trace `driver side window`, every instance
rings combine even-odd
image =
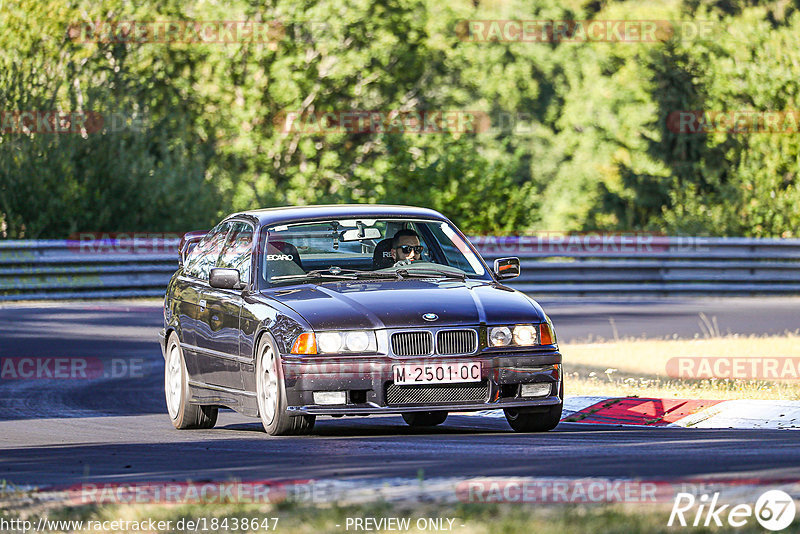
[[[250,282],[251,253],[253,238],[253,227],[244,222],[234,222],[226,243],[220,255],[215,267],[226,268],[233,268],[238,270],[240,281],[246,283]]]

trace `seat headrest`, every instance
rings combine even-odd
[[[266,253],[264,257],[264,266],[268,277],[300,274],[304,274],[300,257],[297,249],[293,244],[282,241],[273,241],[268,241]]]
[[[395,263],[395,261],[391,255],[391,250],[392,240],[390,237],[379,242],[376,246],[373,253],[373,270],[375,270],[392,267]]]

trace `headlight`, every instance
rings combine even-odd
[[[552,344],[552,335],[548,325],[545,322],[543,325],[525,324],[521,324],[505,326],[490,327],[488,331],[489,337],[489,345],[493,347],[514,346],[533,346],[539,344]],[[539,335],[540,331],[550,335]],[[548,328],[543,331],[542,326]]]
[[[510,344],[512,339],[512,335],[510,329],[507,327],[504,326],[500,327],[489,328],[489,334],[490,342],[492,346],[505,346]]]
[[[369,348],[370,338],[366,331],[355,331],[353,332],[348,332],[345,336],[345,346],[348,351],[357,352],[364,352]]]
[[[319,353],[346,353],[375,352],[377,349],[377,344],[374,332],[364,331],[336,331],[334,332],[321,332],[316,334],[317,342]]]
[[[320,352],[331,353],[339,352],[342,342],[340,333],[336,332],[324,332],[317,335],[317,343]]]
[[[515,325],[513,331],[513,338],[516,345],[525,346],[535,345],[537,341],[536,331],[532,325]]]

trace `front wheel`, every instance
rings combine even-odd
[[[274,345],[268,334],[264,334],[259,344],[256,371],[257,398],[259,415],[266,432],[271,435],[293,435],[309,433],[315,423],[315,416],[302,415],[293,417],[288,414],[284,382],[282,376],[279,372],[280,364]]]
[[[167,343],[165,367],[165,394],[168,410],[173,426],[178,429],[205,429],[214,428],[218,415],[218,408],[213,406],[204,406],[189,403],[188,377],[184,358],[177,334],[172,331]]]
[[[448,415],[448,412],[440,411],[435,411],[433,412],[415,412],[403,413],[402,416],[407,424],[412,427],[432,427],[444,423]]]
[[[517,432],[544,432],[554,429],[560,421],[562,413],[564,396],[563,391],[563,378],[559,390],[560,403],[549,407],[546,411],[533,413],[524,411],[524,409],[504,409],[505,416],[512,429]]]

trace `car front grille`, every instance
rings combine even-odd
[[[462,329],[460,330],[441,330],[436,333],[436,353],[442,355],[474,354],[478,347],[478,335],[475,329]],[[392,333],[391,340],[393,354],[400,356],[421,356],[433,354],[433,337],[430,331],[423,330]]]
[[[474,352],[477,348],[477,332],[474,330],[444,330],[437,333],[437,353],[445,355],[469,354]]]
[[[430,332],[424,331],[414,331],[410,332],[402,332],[394,333],[391,338],[392,342],[392,349],[395,354],[401,356],[418,356],[427,355],[432,353],[432,336]]]
[[[484,401],[488,400],[488,383],[484,381],[479,383],[469,384],[412,385],[397,385],[393,383],[388,384],[386,391],[386,405],[417,404],[441,404],[467,402]]]

